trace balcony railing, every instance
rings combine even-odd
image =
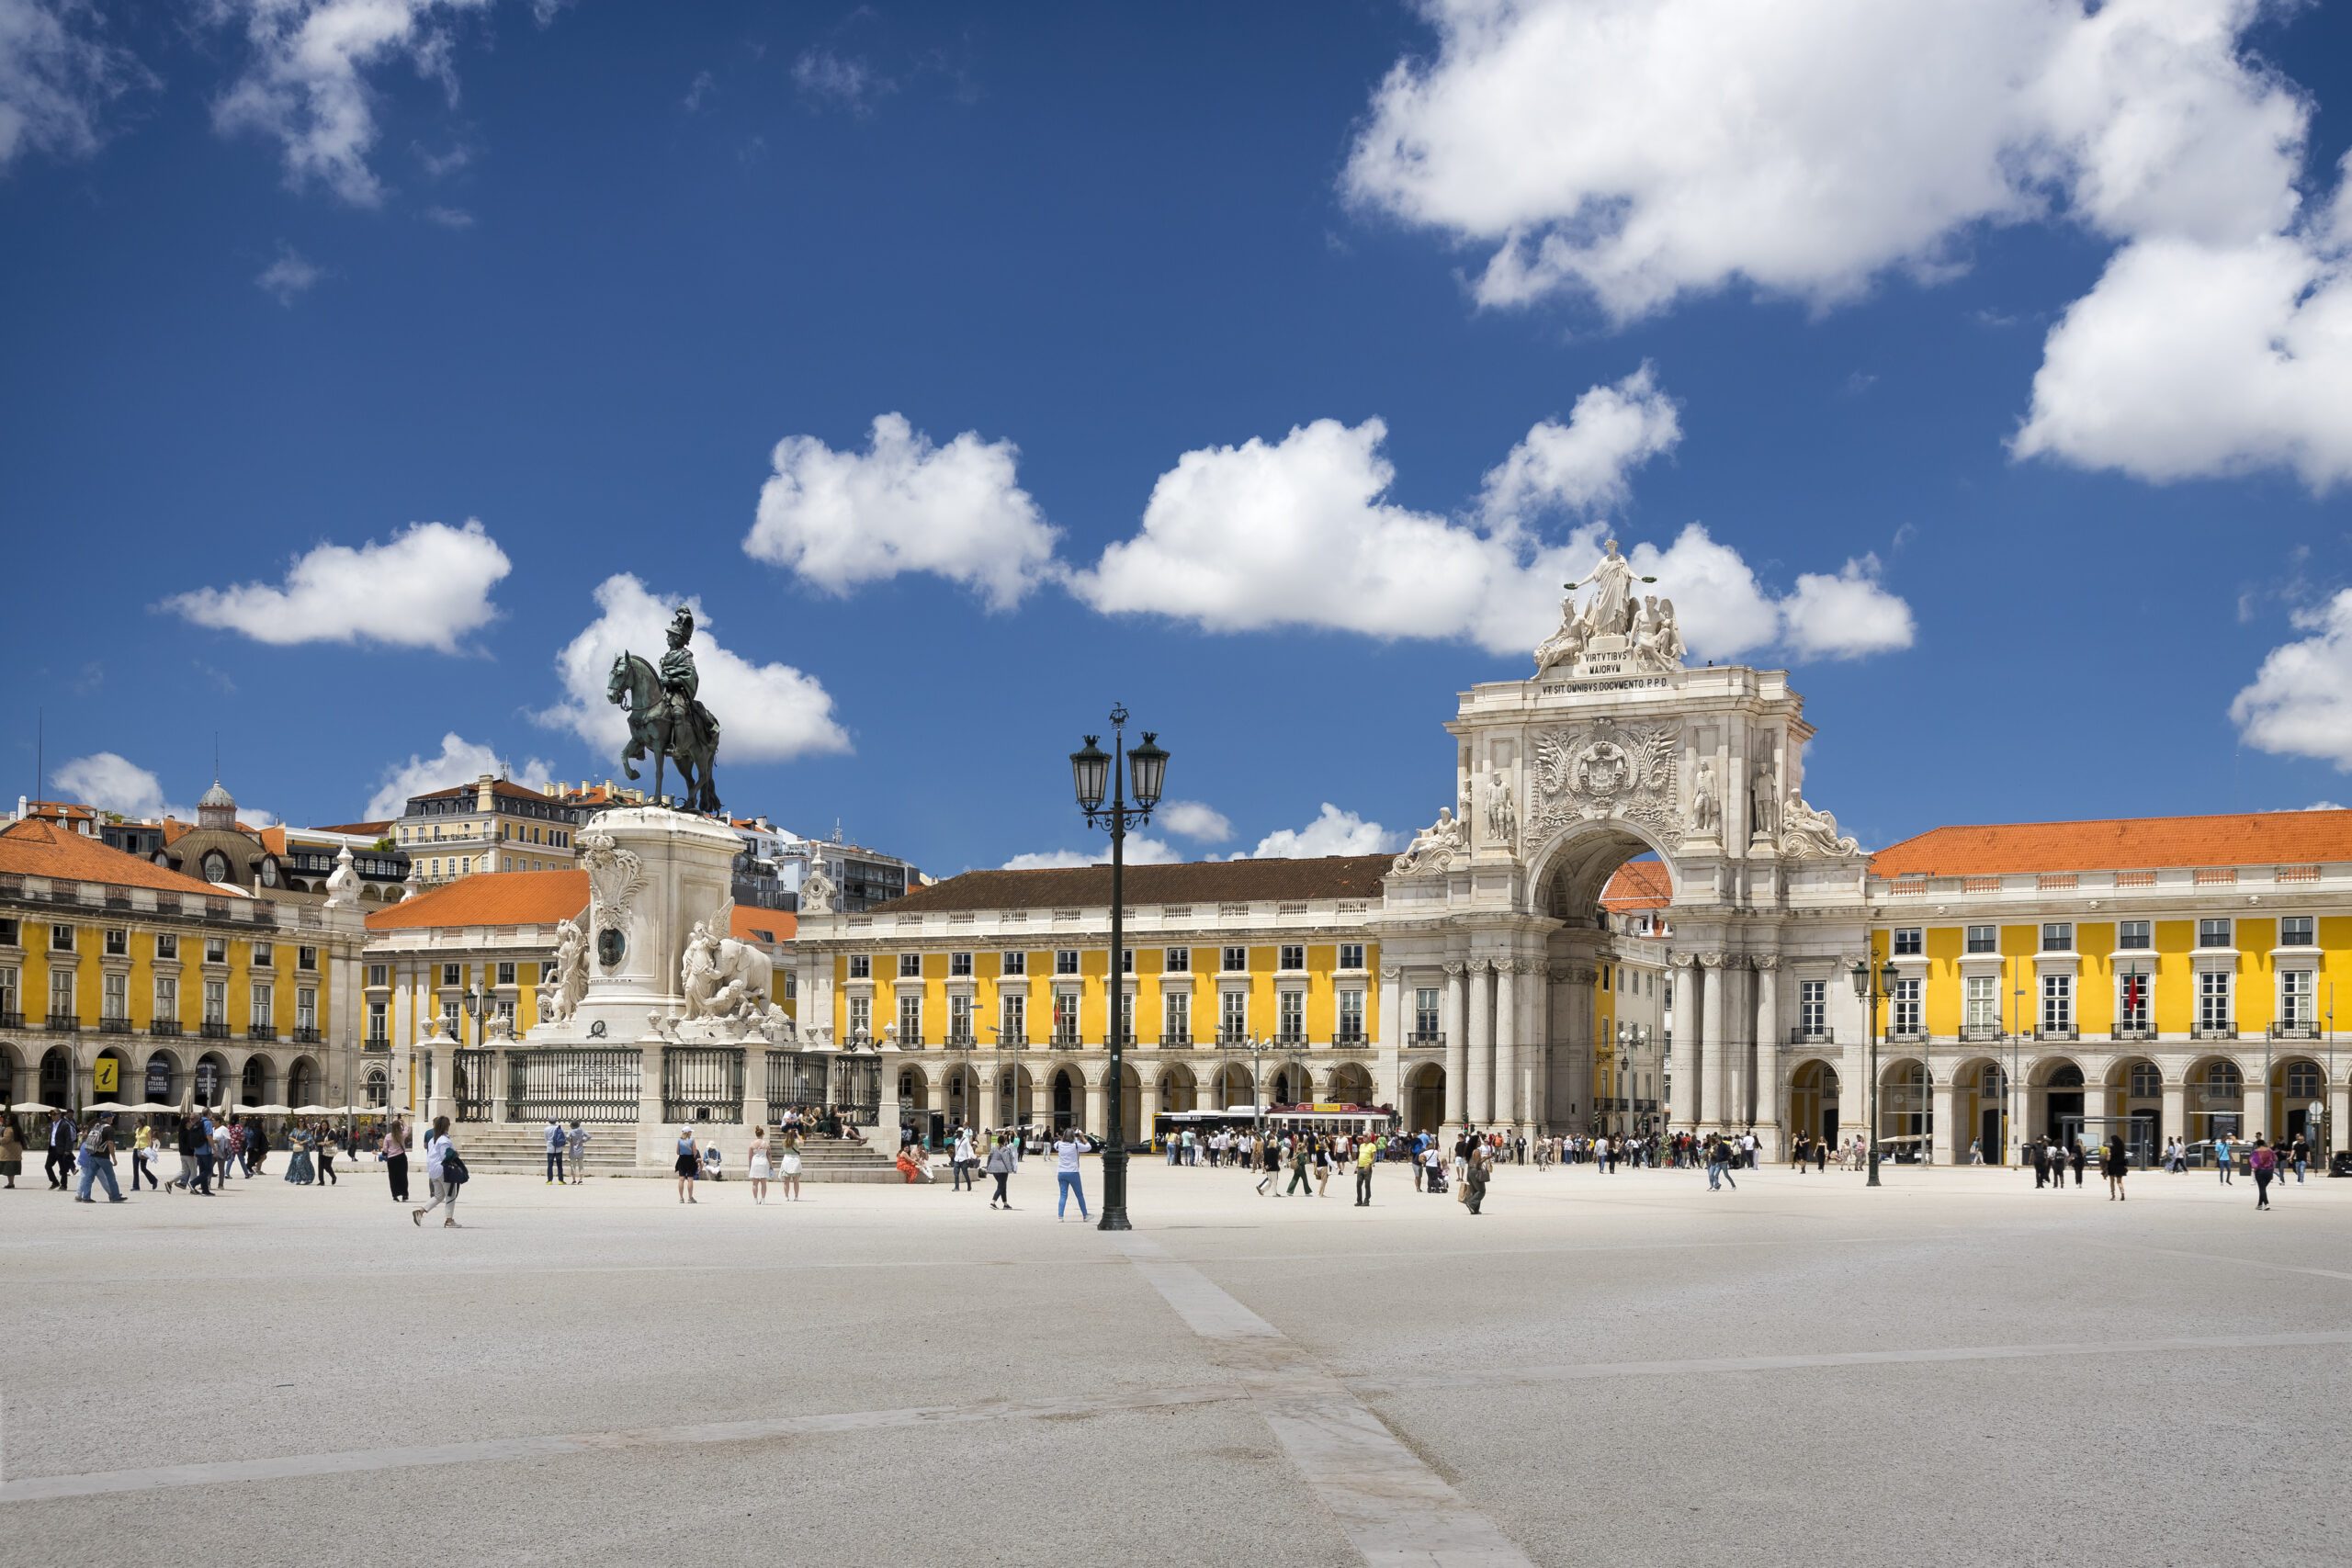
[[[2157,1038],[2155,1030],[2144,1024],[2122,1023],[2116,1026],[2112,1032],[2111,1038],[2118,1042],[2146,1042]]]
[[[1920,1043],[1927,1041],[1928,1035],[1923,1030],[1913,1028],[1909,1029],[1890,1029],[1883,1037],[1885,1043]]]
[[[1363,1047],[1370,1043],[1367,1036],[1362,1030],[1349,1032],[1339,1032],[1334,1033],[1330,1043],[1335,1047],[1354,1048]]]
[[[100,1019],[98,1028],[101,1034],[128,1034],[131,1032],[130,1020],[126,1016],[105,1016]]]
[[[390,1052],[390,1043],[388,1035],[376,1034],[368,1036],[363,1040],[362,1048],[368,1051]]]
[[[1216,1037],[1216,1043],[1221,1046],[1236,1047],[1248,1045],[1251,1041],[1247,1030],[1227,1030],[1221,1029]]]
[[[2075,1026],[2052,1026],[2040,1028],[2035,1031],[2036,1041],[2069,1043],[2078,1041],[2080,1032]]]
[[[0,1028],[12,1029],[24,1029],[24,1016],[20,1010],[0,1010]]]
[[[75,1030],[78,1022],[75,1013],[70,1012],[51,1011],[47,1014],[46,1026],[50,1031],[68,1032]]]
[[[1998,1025],[1963,1024],[1960,1030],[1958,1038],[1964,1043],[1979,1043],[1998,1042],[2005,1037],[2004,1032]]]
[[[951,1033],[944,1043],[946,1049],[956,1051],[970,1051],[976,1049],[978,1043],[975,1036],[967,1033]]]
[[[1025,1032],[1001,1033],[996,1037],[994,1043],[999,1049],[1024,1049],[1030,1043]]]
[[[179,1037],[183,1032],[183,1027],[179,1020],[173,1018],[159,1018],[151,1021],[148,1032],[152,1036],[164,1038]]]
[[[1789,1037],[1789,1044],[1800,1046],[1811,1046],[1832,1045],[1837,1043],[1835,1031],[1831,1029],[1807,1029],[1800,1027],[1791,1030]]]
[[[2290,1021],[2272,1026],[2268,1032],[2269,1038],[2277,1040],[2313,1041],[2320,1037],[2320,1027],[2314,1022],[2300,1022]]]
[[[1408,1036],[1407,1042],[1408,1047],[1442,1047],[1446,1042],[1443,1032],[1415,1032]]]
[[[317,1044],[320,1040],[320,1031],[314,1026],[298,1026],[292,1032],[291,1038],[294,1043]]]
[[[199,1026],[201,1039],[226,1041],[231,1038],[230,1027],[225,1021],[206,1020]]]
[[[1193,1037],[1189,1032],[1164,1032],[1159,1037],[1158,1043],[1159,1048],[1164,1050],[1189,1049],[1193,1047]]]
[[[1274,1038],[1273,1043],[1279,1047],[1291,1050],[1303,1049],[1308,1045],[1308,1037],[1302,1032],[1280,1032]]]
[[[277,1040],[277,1032],[273,1025],[263,1023],[253,1023],[248,1025],[246,1035],[247,1040],[274,1043]]]
[[[1057,1030],[1050,1038],[1052,1046],[1057,1048],[1076,1048],[1084,1044],[1080,1035],[1075,1031],[1067,1032]]]
[[[2192,1040],[2235,1040],[2238,1036],[2238,1032],[2233,1022],[2227,1021],[2199,1023],[2192,1027],[2191,1035]]]

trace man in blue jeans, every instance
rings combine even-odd
[[[560,1121],[551,1117],[545,1132],[546,1184],[563,1184],[566,1180],[565,1157],[568,1142],[567,1134]]]
[[[1067,1204],[1072,1195],[1077,1196],[1082,1222],[1089,1218],[1079,1160],[1087,1146],[1083,1134],[1072,1127],[1062,1130],[1053,1146],[1057,1160],[1057,1223],[1065,1216]]]
[[[105,1188],[110,1204],[126,1201],[119,1188],[112,1166],[114,1148],[114,1131],[112,1112],[100,1112],[82,1141],[79,1149],[80,1179],[75,1201],[86,1203],[95,1201],[90,1194],[94,1179]]]

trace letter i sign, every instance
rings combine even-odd
[[[95,1062],[93,1087],[96,1093],[104,1097],[110,1097],[119,1092],[119,1062],[113,1057],[104,1057]]]

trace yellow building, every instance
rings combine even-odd
[[[26,818],[0,828],[0,1069],[6,1073],[6,1099],[76,1108],[96,1102],[229,1105],[349,1103],[360,1091],[352,980],[362,934],[356,907],[295,905],[249,897],[115,849],[60,821]]]
[[[2196,1145],[2223,1134],[2345,1143],[2347,1062],[2335,1049],[2335,992],[2352,978],[2352,810],[1939,828],[1881,851],[1871,863],[1872,954],[1896,976],[1882,1010],[1881,1127],[1891,1137],[1928,1137],[1938,1159],[1966,1159],[1972,1143],[1990,1160],[2012,1156],[2019,1137],[2124,1134],[2143,1153],[2157,1153],[2173,1137]]]
[[[797,953],[806,1038],[880,1050],[885,1112],[991,1126],[1040,1122],[1104,1130],[1112,965],[1108,943],[1110,869],[1102,867],[967,873],[910,893],[868,914],[803,912]],[[1140,1138],[1156,1112],[1269,1103],[1396,1103],[1407,1072],[1405,1041],[1383,1039],[1384,1020],[1407,1009],[1368,930],[1390,855],[1128,866],[1123,988],[1128,1006],[1122,1114],[1129,1139]],[[1432,1127],[1442,1107],[1433,1097],[1423,1108]]]

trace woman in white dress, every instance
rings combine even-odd
[[[788,1128],[785,1131],[775,1172],[782,1184],[786,1200],[799,1201],[802,1161],[799,1134],[796,1129]]]
[[[763,1204],[771,1174],[771,1161],[763,1126],[755,1126],[752,1131],[749,1152],[748,1173],[754,1202]]]

